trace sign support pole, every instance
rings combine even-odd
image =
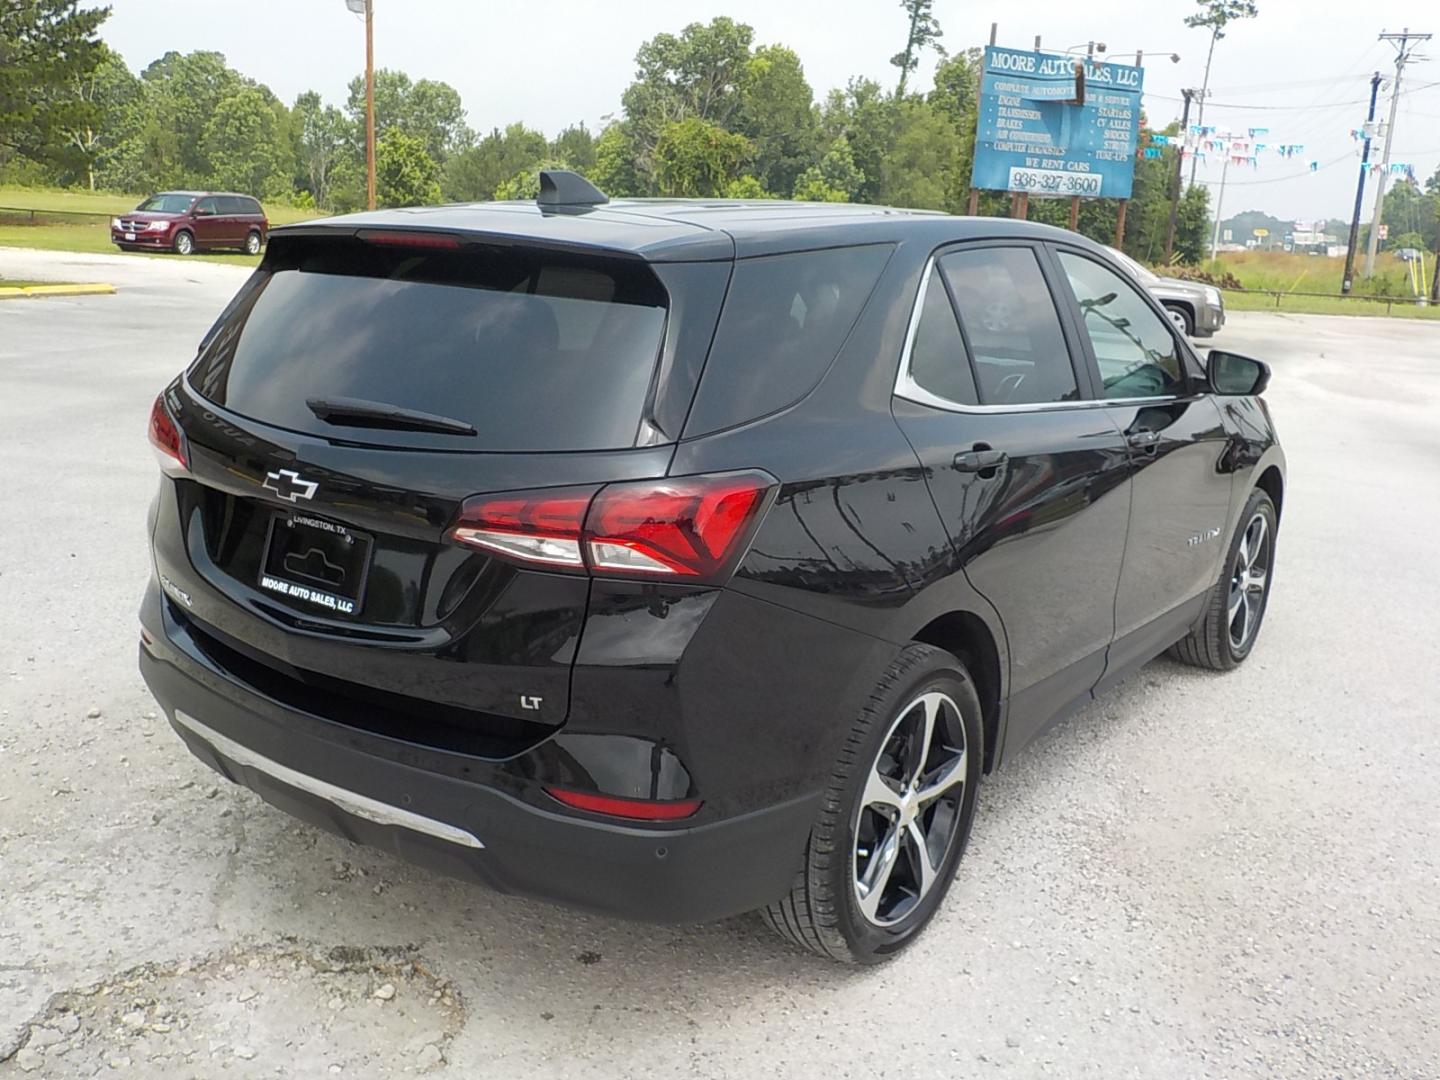
[[[1080,196],[1072,196],[1070,203],[1068,227],[1071,231],[1077,231],[1080,208]]]
[[[1118,205],[1114,248],[1123,250],[1123,243],[1125,234],[1128,199],[1120,199]]]

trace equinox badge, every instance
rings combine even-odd
[[[294,502],[302,498],[308,500],[313,498],[319,483],[303,479],[293,470],[283,469],[267,473],[263,487],[274,492],[283,500]]]

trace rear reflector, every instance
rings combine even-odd
[[[750,539],[775,480],[766,473],[747,472],[612,484],[600,489],[555,489],[472,497],[466,501],[448,535],[455,541],[524,562],[607,575],[720,580],[732,569]]]
[[[149,419],[148,436],[163,471],[172,474],[188,471],[188,449],[185,438],[170,413],[165,403],[163,391],[154,402]]]
[[[543,789],[555,799],[569,807],[603,815],[630,820],[647,821],[674,821],[692,817],[702,805],[702,800],[694,799],[667,801],[637,800],[569,790],[547,786]]]
[[[450,234],[420,231],[390,231],[362,230],[357,234],[359,239],[368,243],[383,246],[450,250],[459,249],[462,245],[459,238]]]

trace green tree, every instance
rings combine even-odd
[[[77,0],[5,0],[0,5],[0,146],[39,162],[65,158],[70,145],[67,133],[96,124],[101,109],[76,91],[103,60],[102,46],[95,34],[109,14],[109,7],[80,10]]]
[[[777,45],[758,47],[741,69],[738,89],[739,103],[732,128],[750,139],[754,148],[753,173],[770,191],[787,192],[791,190],[798,176],[816,157],[818,142],[818,131],[811,87],[806,80],[799,57],[790,49]]]
[[[308,91],[298,96],[291,112],[296,134],[296,154],[302,190],[308,191],[316,207],[330,208],[337,164],[345,152],[349,130],[345,116],[337,107],[323,105],[318,92]]]
[[[77,76],[63,92],[84,107],[67,110],[67,117],[59,128],[65,139],[64,163],[57,173],[58,179],[67,184],[78,177],[90,190],[95,190],[97,171],[116,150],[125,110],[138,91],[138,82],[119,55],[101,42],[98,49],[99,60],[91,71]]]
[[[658,189],[658,163],[654,157],[662,132],[671,124],[692,117],[729,131],[741,103],[739,90],[745,67],[751,56],[752,28],[726,17],[717,17],[707,24],[691,23],[678,35],[662,33],[644,43],[636,53],[637,74],[621,96],[625,114],[624,131],[635,155],[637,178],[646,191]]]
[[[1205,185],[1193,185],[1182,195],[1177,211],[1175,250],[1181,262],[1189,264],[1198,264],[1207,257],[1210,237],[1209,192]]]
[[[1435,250],[1437,223],[1437,214],[1440,210],[1440,194],[1426,194],[1418,183],[1405,179],[1393,185],[1387,193],[1382,221],[1388,226],[1388,240],[1383,244],[1389,251],[1407,247],[1419,248],[1429,252]]]
[[[865,182],[865,176],[857,166],[847,138],[842,134],[835,139],[819,163],[803,172],[794,186],[794,198],[802,201],[835,202],[851,201],[859,194]]]
[[[534,171],[539,164],[551,156],[549,146],[543,134],[514,122],[503,130],[497,128],[470,147],[455,154],[445,163],[442,176],[442,190],[446,198],[453,201],[482,201],[494,198],[497,188],[525,170]]]
[[[1255,0],[1194,0],[1200,10],[1185,18],[1184,23],[1188,28],[1210,30],[1210,35],[1196,123],[1203,124],[1205,101],[1208,96],[1208,82],[1216,44],[1224,37],[1229,24],[1238,20],[1253,18],[1259,14]],[[1192,158],[1191,183],[1193,187],[1196,163]]]
[[[933,49],[943,57],[946,49],[939,43],[942,31],[932,12],[933,0],[900,0],[900,6],[906,11],[908,19],[908,30],[905,48],[890,59],[890,63],[900,70],[896,93],[897,98],[905,94],[908,77],[917,69],[921,53],[927,48]]]
[[[436,203],[440,200],[439,167],[430,155],[422,138],[408,133],[397,125],[391,127],[377,139],[376,156],[376,174],[377,204],[386,207],[423,205]]]
[[[607,126],[597,138],[595,148],[595,162],[592,171],[587,174],[598,187],[612,197],[631,197],[646,194],[646,189],[636,165],[635,142],[628,126],[622,122],[614,122]]]
[[[953,124],[946,115],[923,100],[907,99],[898,103],[890,146],[881,163],[881,182],[877,201],[893,206],[927,209],[951,208],[969,179],[958,174],[962,141]]]
[[[881,201],[882,166],[889,149],[894,132],[897,107],[895,100],[885,95],[880,85],[872,80],[856,78],[850,81],[845,90],[831,90],[820,112],[820,127],[824,145],[831,146],[836,138],[843,135],[849,144],[855,164],[866,179],[856,194],[856,201],[871,203]]]
[[[661,131],[655,149],[655,174],[661,195],[679,197],[712,197],[720,195],[738,177],[752,150],[749,139],[694,116],[666,125]]]
[[[565,127],[549,145],[549,152],[552,159],[573,170],[586,174],[594,168],[596,153],[596,138],[582,122],[581,124]]]
[[[948,115],[958,126],[968,123],[973,127],[978,100],[978,83],[983,61],[983,52],[977,48],[969,48],[944,58],[936,69],[933,87],[927,97],[931,105]]]
[[[566,163],[552,159],[539,162],[534,166],[523,169],[512,177],[498,185],[493,194],[495,200],[517,200],[532,201],[537,198],[540,192],[539,172],[543,169],[564,169],[569,167]]]
[[[380,69],[375,72],[375,119],[377,140],[392,128],[397,128],[420,140],[428,156],[435,162],[444,162],[449,155],[467,145],[473,137],[465,122],[465,112],[458,93],[446,83],[423,79],[413,82],[406,73],[389,69]],[[363,156],[366,115],[365,81],[363,75],[350,80],[345,110],[352,122],[357,153]]]
[[[728,183],[722,193],[725,198],[746,200],[775,199],[776,195],[770,192],[758,178],[750,174],[745,174]]]
[[[210,166],[208,183],[218,188],[240,191],[266,197],[290,193],[295,164],[293,154],[287,142],[285,109],[268,91],[252,86],[242,86],[220,101],[205,128],[201,141],[203,153]]]

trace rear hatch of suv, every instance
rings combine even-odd
[[[214,663],[273,699],[423,744],[496,756],[518,751],[564,722],[570,669],[584,623],[590,580],[547,549],[516,559],[484,529],[455,533],[478,498],[491,524],[510,513],[524,516],[532,544],[546,544],[546,515],[585,505],[602,484],[665,476],[674,447],[642,436],[671,305],[652,267],[637,258],[511,246],[448,234],[364,230],[276,236],[264,262],[204,340],[197,361],[158,401],[151,431],[169,455],[154,544],[158,571],[177,620]]]

